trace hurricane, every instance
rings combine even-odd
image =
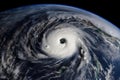
[[[65,5],[51,4],[40,4],[36,5],[24,6],[17,8],[0,12],[0,80],[120,80],[120,68],[119,70],[120,64],[120,29],[114,25],[112,23],[97,15],[88,11],[78,8],[70,6]]]

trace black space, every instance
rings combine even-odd
[[[96,14],[106,19],[111,22],[118,27],[120,27],[120,14],[119,10],[120,12],[120,7],[119,0],[118,1],[117,3],[117,0],[15,0],[17,1],[11,0],[0,0],[0,11],[8,10],[9,9],[18,7],[23,6],[37,4],[61,4],[73,6],[81,8],[87,10]]]

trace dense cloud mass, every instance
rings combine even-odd
[[[59,5],[49,5],[37,5],[22,7],[6,11],[0,13],[0,80],[120,80],[120,69],[119,71],[120,63],[120,30],[116,27],[110,23],[99,17],[93,14],[83,10],[67,6]]]

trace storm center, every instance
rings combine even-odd
[[[64,38],[61,38],[60,41],[61,44],[63,44],[67,42],[68,41]]]

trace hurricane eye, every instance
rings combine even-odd
[[[65,38],[61,38],[60,41],[61,44],[65,44],[67,42]]]

